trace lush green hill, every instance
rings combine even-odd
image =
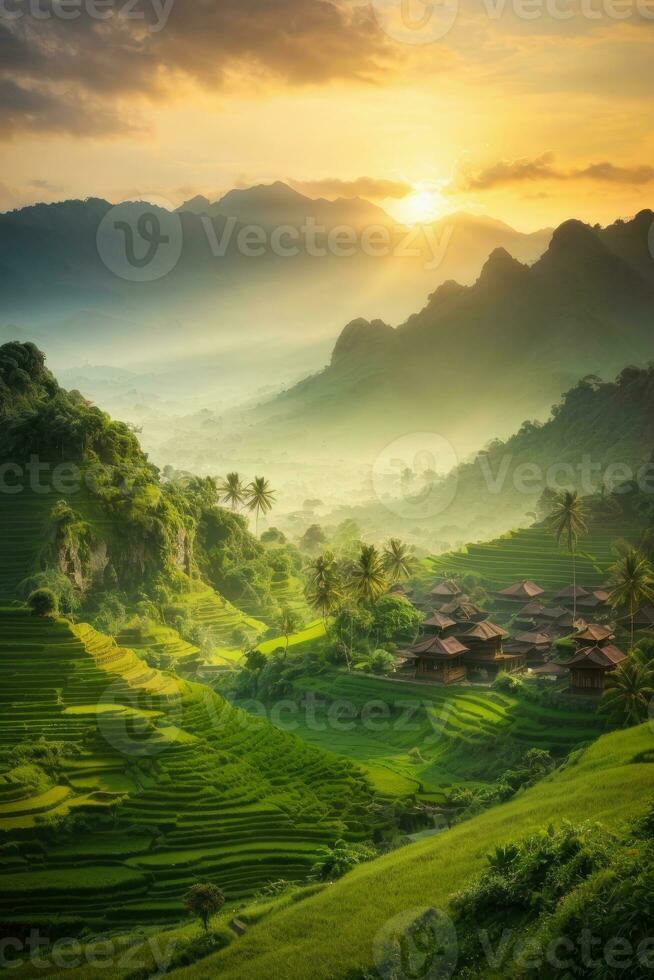
[[[230,898],[244,896],[272,879],[302,879],[308,874],[320,845],[340,837],[361,838],[371,833],[373,820],[365,810],[372,797],[358,769],[230,706],[210,690],[148,667],[139,657],[86,626],[38,618],[19,608],[0,612],[0,854],[0,918],[3,923],[99,928],[122,923],[177,920],[184,914],[180,896],[197,877],[218,880]]]
[[[541,511],[541,495],[546,488],[576,487],[585,496],[598,492],[606,494],[612,508],[606,512],[619,534],[620,519],[628,525],[632,520],[629,498],[611,493],[619,483],[642,474],[654,451],[654,438],[650,421],[654,408],[654,366],[640,369],[626,367],[614,381],[604,383],[593,377],[583,378],[555,404],[545,422],[527,421],[507,440],[494,439],[440,480],[415,470],[406,486],[402,484],[399,472],[382,483],[377,472],[377,496],[362,504],[341,506],[328,517],[329,524],[353,518],[370,536],[384,541],[391,532],[433,551],[450,550],[465,541],[487,539],[519,526],[532,524]],[[400,454],[410,468],[420,462],[419,451],[424,447],[410,440]],[[432,421],[424,420],[423,429],[432,430]]]
[[[489,782],[520,761],[532,746],[548,750],[559,759],[575,748],[598,737],[604,727],[595,714],[581,706],[561,708],[536,703],[496,691],[466,687],[442,688],[338,671],[313,676],[305,673],[293,682],[293,698],[300,705],[310,703],[311,709],[282,715],[280,723],[310,743],[342,755],[366,770],[380,793],[399,796],[414,793],[423,799],[439,801],[451,786],[474,786]]]
[[[424,576],[427,583],[438,577],[455,577],[470,574],[480,576],[483,586],[493,591],[502,589],[513,583],[527,579],[533,580],[550,592],[559,590],[571,581],[571,558],[564,548],[558,546],[550,530],[542,524],[512,532],[493,541],[467,545],[464,550],[428,559],[425,565]],[[645,521],[636,517],[607,516],[603,518],[596,517],[589,525],[589,533],[580,539],[577,560],[577,580],[588,586],[606,583],[610,568],[616,560],[615,544],[621,540],[638,546],[645,527]]]
[[[398,914],[428,907],[447,909],[451,897],[485,866],[485,855],[499,844],[517,839],[550,823],[558,827],[566,819],[578,822],[591,818],[616,829],[644,813],[654,791],[654,742],[649,724],[605,736],[563,768],[506,804],[500,805],[438,836],[413,845],[362,866],[317,895],[263,919],[225,951],[173,974],[182,978],[207,978],[217,976],[242,980],[258,980],[263,976],[302,980],[308,976],[320,980],[339,980],[372,969],[373,943],[380,930]]]

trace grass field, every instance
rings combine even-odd
[[[295,682],[295,698],[300,710],[280,713],[279,724],[301,736],[306,741],[344,756],[366,770],[380,794],[395,796],[415,793],[437,800],[442,797],[444,789],[455,784],[481,784],[493,779],[533,747],[548,749],[557,759],[603,732],[603,723],[589,710],[551,708],[488,689],[469,687],[440,687],[335,671],[316,676],[304,675]]]
[[[286,980],[335,980],[358,970],[373,970],[373,943],[380,930],[399,913],[418,908],[435,907],[446,911],[451,896],[485,865],[485,855],[498,844],[515,839],[551,823],[557,826],[567,819],[579,822],[594,818],[616,828],[643,813],[654,794],[654,737],[648,724],[604,736],[578,758],[517,797],[439,835],[400,850],[362,866],[311,898],[270,915],[222,952],[172,975],[183,980],[220,977],[224,980],[258,980],[262,977],[276,977]]]
[[[272,879],[304,880],[320,846],[341,836],[358,839],[372,832],[365,808],[371,794],[359,770],[227,704],[206,687],[181,681],[172,674],[151,669],[133,651],[120,647],[87,626],[39,619],[17,608],[0,610],[0,841],[5,857],[0,866],[0,920],[28,925],[65,919],[91,928],[178,920],[183,913],[180,897],[197,878],[218,880],[230,899],[242,898]],[[65,743],[73,753],[53,773],[16,763],[11,754],[16,746],[32,746],[40,739]],[[83,816],[83,824],[69,830],[64,821],[72,815]]]
[[[481,576],[484,585],[491,591],[499,590],[517,581],[531,578],[548,591],[557,591],[571,581],[571,558],[564,548],[559,548],[550,531],[541,525],[512,532],[489,543],[471,544],[463,551],[439,556],[428,560],[424,567],[423,575],[426,584],[430,581],[445,577],[457,577],[470,572]],[[590,533],[580,539],[577,561],[577,581],[586,585],[599,585],[605,583],[609,569],[616,559],[615,542],[622,539],[638,544],[643,530],[642,524],[608,520],[590,526]]]

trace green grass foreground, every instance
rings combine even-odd
[[[232,978],[236,980],[258,980],[262,977],[276,977],[286,980],[335,980],[354,970],[369,969],[372,964],[372,946],[375,936],[388,920],[406,910],[430,906],[446,909],[451,897],[485,866],[485,855],[498,844],[513,840],[550,823],[558,826],[565,820],[581,821],[592,818],[613,827],[629,823],[644,812],[654,789],[654,735],[648,723],[635,728],[606,735],[562,769],[509,802],[496,807],[435,838],[421,842],[364,865],[310,899],[269,916],[222,952],[172,975],[182,978]]]

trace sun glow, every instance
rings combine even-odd
[[[447,203],[439,190],[416,187],[413,192],[406,197],[395,203],[392,209],[393,216],[403,223],[409,225],[421,224],[435,221],[447,211]]]

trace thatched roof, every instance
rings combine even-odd
[[[467,652],[468,648],[458,641],[455,637],[445,638],[434,636],[425,637],[425,638],[410,648],[401,652],[401,656],[416,659],[428,657],[443,658],[449,658]]]
[[[579,669],[588,668],[611,669],[615,667],[627,659],[627,655],[618,648],[612,645],[601,647],[597,646],[583,650],[576,656],[564,664],[565,667]]]
[[[525,580],[514,584],[496,593],[499,597],[515,599],[522,599],[526,600],[533,599],[541,595],[546,591],[536,583],[531,580]]]
[[[612,629],[606,626],[598,624],[591,624],[574,634],[573,639],[576,642],[580,641],[589,643],[594,645],[610,638],[614,635]]]
[[[454,580],[444,580],[431,590],[430,595],[442,597],[453,597],[460,596],[463,594],[462,590]]]
[[[444,630],[456,625],[456,621],[448,616],[440,612],[435,612],[430,618],[424,621],[423,627],[431,627]]]
[[[590,592],[581,585],[573,586],[569,585],[557,592],[554,598],[562,600],[567,599],[581,598],[589,596]]]
[[[499,637],[504,638],[508,637],[509,633],[501,627],[487,620],[472,624],[464,632],[456,634],[459,636],[468,637],[483,640],[488,640]]]

